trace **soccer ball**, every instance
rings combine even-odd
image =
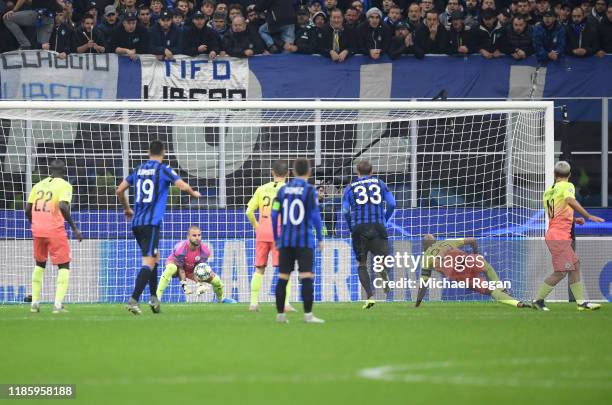
[[[202,282],[204,282],[209,281],[212,276],[212,268],[206,263],[200,263],[195,267],[194,271],[194,275],[197,281]]]

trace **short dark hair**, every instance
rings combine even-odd
[[[149,154],[157,156],[162,154],[165,150],[165,147],[163,143],[159,140],[154,140],[150,142],[149,149]]]
[[[65,172],[66,168],[65,163],[63,160],[59,159],[54,159],[49,166],[49,171],[50,175],[59,176],[63,176]]]
[[[277,160],[273,162],[272,166],[272,170],[274,174],[278,176],[283,177],[287,176],[288,170],[288,165],[286,161],[282,160]]]
[[[358,174],[363,175],[368,175],[372,173],[373,168],[371,163],[367,160],[362,160],[357,163],[356,168]]]
[[[293,170],[295,175],[298,176],[303,176],[307,175],[310,169],[310,163],[308,159],[304,158],[298,158],[294,161],[293,166]]]
[[[95,19],[93,15],[88,13],[84,15],[82,19],[84,21],[86,19]]]

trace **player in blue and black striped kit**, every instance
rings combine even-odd
[[[370,251],[374,255],[386,256],[390,254],[390,249],[385,224],[392,216],[396,206],[395,199],[384,182],[372,175],[372,164],[366,160],[361,160],[356,167],[358,178],[349,184],[344,191],[342,203],[342,212],[351,233],[353,249],[359,263],[358,268],[358,274],[360,282],[366,292],[367,298],[363,309],[369,309],[375,305],[370,278],[367,268],[367,256]],[[388,277],[385,269],[382,275],[384,280]]]
[[[273,204],[271,215],[273,236],[279,252],[279,277],[275,291],[276,295],[277,321],[283,323],[288,323],[287,317],[284,312],[285,305],[286,287],[291,273],[294,269],[296,260],[298,264],[299,276],[302,286],[301,292],[304,308],[304,321],[308,323],[323,323],[324,321],[315,317],[312,313],[314,294],[313,275],[314,251],[316,243],[314,229],[320,250],[322,245],[322,224],[316,189],[307,182],[311,172],[310,162],[306,159],[300,158],[295,160],[293,168],[294,179],[279,189]],[[279,234],[279,218],[281,221]]]
[[[160,303],[156,295],[157,285],[157,265],[159,258],[158,245],[161,225],[165,211],[169,189],[172,184],[196,198],[200,198],[200,193],[192,189],[177,173],[162,162],[165,155],[165,146],[160,140],[150,142],[149,151],[149,160],[140,165],[128,176],[124,179],[117,189],[116,193],[123,207],[126,218],[131,219],[133,233],[142,253],[142,266],[138,275],[133,293],[128,302],[128,311],[136,315],[141,314],[138,301],[147,284],[149,284],[151,297],[150,304],[153,313],[160,313]],[[131,185],[134,189],[134,210],[130,206],[125,192]]]

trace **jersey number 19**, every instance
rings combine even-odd
[[[136,202],[150,203],[153,199],[154,191],[154,182],[150,179],[138,179],[136,186]],[[144,197],[141,202],[141,196],[142,198],[144,194]]]

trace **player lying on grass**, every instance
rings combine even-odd
[[[485,295],[490,295],[498,302],[520,308],[531,308],[530,304],[515,299],[504,290],[498,289],[491,290],[482,286],[490,282],[500,282],[499,277],[493,268],[482,256],[478,256],[478,248],[476,240],[472,238],[442,240],[437,241],[433,235],[429,234],[423,238],[423,263],[421,271],[421,280],[415,306],[418,307],[423,299],[427,288],[426,282],[434,270],[442,274],[449,280],[463,282],[472,290]],[[472,255],[458,248],[466,245],[471,246]],[[483,272],[486,278],[482,277]],[[470,255],[472,259],[467,259]]]
[[[173,277],[178,277],[182,288],[186,295],[194,293],[187,284],[187,278],[197,283],[196,294],[201,294],[208,290],[209,283],[212,287],[219,303],[236,303],[236,301],[230,298],[225,298],[223,292],[223,284],[220,278],[212,271],[210,278],[206,280],[198,280],[194,275],[194,269],[198,264],[207,262],[211,255],[210,250],[201,240],[201,230],[197,225],[191,225],[188,231],[188,239],[180,242],[176,243],[171,253],[166,260],[164,271],[160,279],[156,293],[157,297],[161,300],[163,294]]]
[[[540,310],[549,311],[545,305],[544,300],[558,283],[568,275],[570,288],[578,306],[578,310],[595,310],[600,308],[600,304],[590,303],[584,300],[583,284],[581,283],[579,260],[574,251],[572,245],[574,220],[579,225],[585,224],[585,219],[595,222],[605,222],[602,218],[589,214],[575,199],[575,190],[573,184],[568,181],[571,173],[571,166],[566,161],[558,161],[554,168],[555,184],[545,191],[543,199],[545,208],[549,221],[549,226],[545,236],[546,243],[552,257],[553,271],[544,281],[538,291],[534,307]],[[584,218],[574,218],[574,210],[578,211]]]

